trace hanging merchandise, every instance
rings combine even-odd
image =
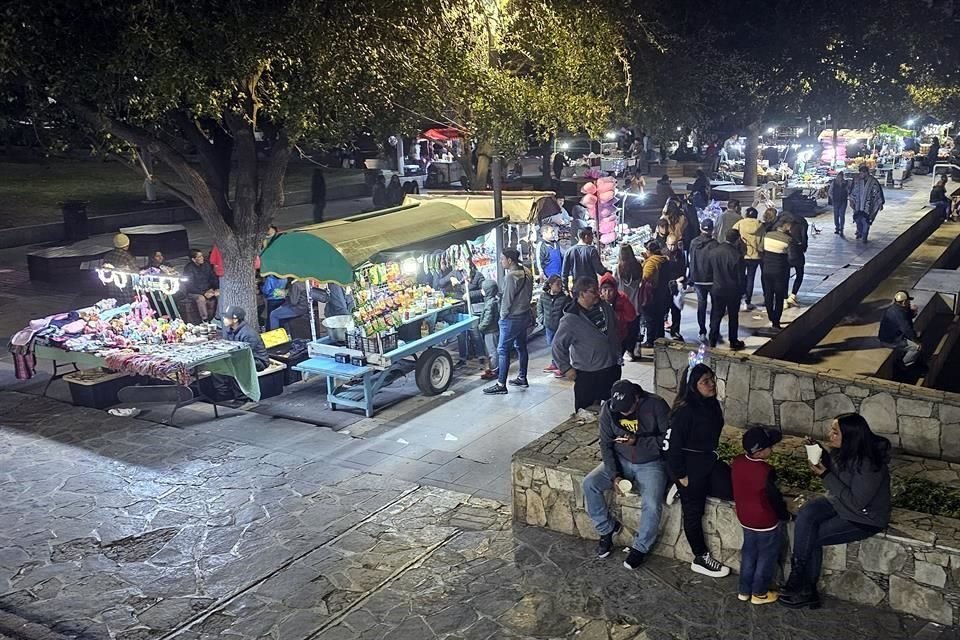
[[[612,177],[604,177],[597,180],[598,218],[598,228],[600,235],[600,241],[604,244],[614,244],[617,240],[617,223],[618,223],[615,192],[616,186],[616,180]]]

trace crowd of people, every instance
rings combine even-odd
[[[823,547],[866,539],[887,527],[891,510],[889,459],[891,442],[873,433],[864,417],[850,412],[833,419],[824,446],[807,438],[810,472],[820,478],[830,494],[808,501],[793,516],[777,487],[776,473],[768,461],[782,433],[757,426],[742,433],[743,452],[728,465],[718,454],[724,418],[713,370],[701,361],[683,372],[679,392],[672,408],[660,397],[625,379],[612,382],[599,414],[599,443],[602,462],[582,480],[585,508],[599,536],[597,556],[604,559],[612,553],[615,535],[623,528],[609,510],[606,493],[639,493],[641,501],[640,521],[623,563],[628,570],[640,567],[656,542],[663,506],[680,498],[684,535],[694,557],[690,567],[696,573],[717,578],[729,575],[729,568],[711,555],[703,532],[703,518],[707,496],[734,501],[736,513],[743,530],[738,599],[760,605],[777,601],[790,608],[820,607],[817,585],[821,570]],[[796,519],[790,574],[781,592],[773,586],[785,534],[785,522]]]

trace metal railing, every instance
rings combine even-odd
[[[932,170],[932,186],[935,184],[939,176],[936,169],[943,167],[954,170],[960,171],[960,166],[952,163],[935,163],[935,164]],[[946,173],[949,174],[949,171]]]

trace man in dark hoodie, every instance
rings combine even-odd
[[[533,287],[533,277],[529,270],[520,264],[519,250],[512,248],[502,250],[501,263],[504,269],[504,280],[500,306],[500,318],[499,323],[500,337],[498,345],[498,382],[482,390],[487,395],[504,395],[508,393],[506,384],[510,365],[510,348],[515,348],[518,354],[519,368],[517,377],[509,381],[511,385],[523,388],[530,387],[527,378],[528,359],[527,340],[527,332],[531,319],[531,307]]]
[[[689,258],[687,282],[692,283],[697,295],[697,316],[699,327],[699,336],[702,343],[707,341],[707,331],[706,326],[708,299],[711,295],[713,277],[710,269],[709,256],[711,251],[718,243],[713,237],[715,226],[713,220],[708,218],[700,224],[701,234],[692,241],[689,247]]]
[[[713,278],[709,341],[711,347],[716,347],[720,337],[720,324],[725,314],[728,319],[728,331],[730,348],[734,350],[744,349],[745,344],[738,339],[740,302],[745,288],[745,265],[744,256],[739,231],[730,228],[723,242],[712,248],[709,258],[709,263]]]
[[[245,310],[241,307],[233,305],[227,308],[222,315],[223,335],[224,340],[247,344],[251,349],[256,370],[261,372],[270,365],[268,354],[262,339],[257,331],[245,322]],[[225,399],[234,400],[240,393],[240,389],[234,377],[214,373],[211,378],[218,399]]]
[[[552,350],[553,358],[560,372],[574,381],[574,410],[582,419],[594,419],[593,414],[586,410],[595,403],[608,399],[612,385],[621,377],[622,356],[621,343],[617,333],[615,313],[612,306],[601,300],[597,284],[591,277],[583,277],[576,281],[574,288],[574,301],[565,309],[553,342]]]
[[[582,484],[586,509],[600,537],[597,553],[598,557],[605,558],[611,553],[614,535],[621,529],[621,524],[610,514],[604,493],[612,488],[620,496],[632,490],[641,494],[641,519],[624,566],[629,569],[635,569],[642,563],[656,540],[667,479],[665,468],[660,458],[661,442],[668,427],[669,407],[663,398],[645,391],[638,385],[626,380],[620,380],[612,386],[610,399],[602,404],[599,420],[600,437],[599,444],[603,462],[587,475]],[[624,480],[632,485],[625,493]]]

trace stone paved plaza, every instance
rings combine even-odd
[[[403,481],[201,432],[108,415],[24,394],[0,392],[0,500],[0,633],[12,637],[42,637],[16,629],[11,613],[56,632],[46,637],[133,640],[172,638],[270,638],[276,640],[359,638],[421,639],[428,638],[730,639],[751,638],[953,638],[957,635],[911,618],[831,600],[818,612],[792,612],[779,607],[752,607],[736,601],[734,578],[710,582],[675,562],[656,557],[634,574],[620,567],[618,556],[602,562],[593,556],[593,543],[545,530],[511,525],[509,507],[496,501]]]

